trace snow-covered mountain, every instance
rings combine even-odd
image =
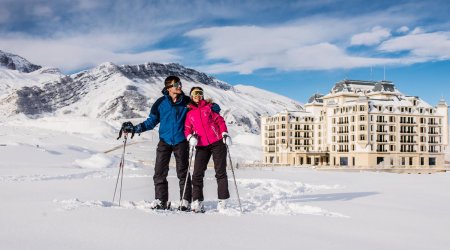
[[[18,71],[27,73],[32,72],[41,68],[42,67],[31,63],[22,57],[10,53],[4,52],[0,50],[0,68],[5,68]]]
[[[183,89],[187,94],[192,86],[200,86],[204,89],[206,98],[210,98],[221,106],[223,115],[229,124],[241,130],[258,134],[260,130],[260,114],[271,114],[286,109],[292,110],[301,108],[301,104],[286,97],[253,87],[240,85],[234,86],[192,69],[186,68],[178,64],[169,64],[149,63],[137,65],[116,65],[112,63],[103,63],[97,67],[71,75],[62,75],[57,69],[41,68],[30,73],[9,69],[0,69],[0,109],[3,116],[8,117],[23,114],[31,118],[36,118],[46,116],[80,116],[110,120],[141,118],[147,117],[151,106],[161,95],[164,79],[169,75],[177,75],[182,79]],[[7,53],[13,58],[22,58]]]

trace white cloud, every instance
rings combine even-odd
[[[72,71],[94,66],[107,61],[119,64],[140,64],[146,62],[172,62],[179,59],[176,50],[153,50],[135,53],[124,50],[131,44],[136,45],[136,40],[143,38],[138,35],[100,34],[88,34],[71,37],[64,37],[49,39],[38,38],[18,35],[5,38],[0,38],[0,47],[2,50],[14,53],[24,57],[34,63],[44,66],[51,66],[60,68],[64,71]]]
[[[399,33],[405,33],[409,31],[409,28],[407,26],[403,26],[397,29],[398,34]]]
[[[410,34],[420,34],[425,32],[422,28],[418,27],[415,28],[415,29],[410,32]]]
[[[404,36],[393,38],[384,42],[379,46],[379,50],[387,52],[400,52],[409,51],[411,55],[418,58],[422,58],[424,60],[445,60],[450,59],[450,32],[441,32],[423,33],[422,34],[423,30],[419,30],[419,32],[412,32]]]
[[[398,63],[399,59],[381,58],[375,58],[360,56],[353,56],[346,53],[344,46],[345,39],[359,30],[368,22],[369,18],[355,24],[354,20],[338,20],[330,18],[326,19],[319,19],[292,23],[286,26],[272,27],[248,26],[216,27],[197,29],[186,33],[187,37],[200,38],[203,42],[203,48],[206,58],[212,60],[224,60],[228,62],[198,67],[210,73],[237,72],[244,74],[248,74],[258,69],[267,68],[275,68],[281,70],[315,70],[362,67]],[[378,27],[375,31],[381,30]]]
[[[351,45],[361,45],[370,46],[378,44],[383,40],[387,39],[391,36],[390,29],[381,27],[379,26],[375,26],[377,27],[372,28],[370,32],[366,32],[357,34],[351,37]]]

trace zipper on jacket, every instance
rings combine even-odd
[[[215,134],[218,139],[220,139],[220,138],[217,132],[216,131],[216,130],[212,124],[211,127]]]
[[[202,113],[200,108],[199,110],[200,115],[200,119],[202,126],[202,127],[205,133],[206,138],[208,142],[208,146],[209,145],[211,144],[208,138],[207,133],[202,120]]]

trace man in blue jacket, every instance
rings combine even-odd
[[[184,127],[187,110],[187,106],[191,100],[182,92],[182,84],[179,77],[175,76],[169,76],[164,81],[165,87],[162,91],[163,95],[153,104],[148,118],[143,122],[135,126],[128,122],[122,124],[122,130],[131,133],[141,133],[152,129],[158,124],[160,124],[159,133],[160,140],[157,147],[154,176],[153,177],[155,188],[155,199],[151,204],[151,209],[170,209],[170,204],[168,201],[168,186],[167,177],[169,169],[169,164],[172,151],[175,157],[177,176],[179,180],[180,193],[180,197],[182,196],[188,168],[189,160],[189,144],[184,135]],[[182,199],[179,209],[183,211],[189,210],[191,199],[192,188],[190,175],[187,181],[185,196]],[[220,108],[217,104],[212,107],[215,112],[220,112]]]

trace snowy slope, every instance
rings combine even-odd
[[[30,73],[26,73],[15,70],[12,70],[0,67],[0,98],[12,93],[12,92],[24,87],[29,87],[37,85],[37,86],[41,86],[47,82],[49,82],[57,80],[63,76],[58,69],[50,68],[41,68],[37,70]]]
[[[80,121],[74,124],[79,130],[86,129],[86,134],[64,132],[64,121],[50,129],[45,126],[55,118],[48,117],[35,120],[24,118],[8,124],[0,123],[0,195],[2,202],[0,209],[0,249],[254,249],[447,249],[450,243],[447,230],[450,220],[447,210],[450,205],[450,175],[446,173],[427,175],[416,175],[360,172],[327,172],[289,167],[267,168],[239,168],[235,172],[244,212],[240,214],[233,180],[229,171],[230,200],[228,209],[222,212],[217,211],[217,186],[212,168],[208,169],[205,176],[205,202],[207,211],[204,215],[173,211],[154,211],[148,208],[154,196],[153,177],[153,166],[148,163],[155,155],[147,141],[127,146],[121,207],[112,199],[121,151],[102,152],[121,143],[113,138],[104,138],[95,135],[104,130],[105,124]],[[179,197],[175,169],[171,168],[169,172],[169,198],[176,203]],[[231,152],[234,156],[240,149],[232,148]],[[141,136],[140,140],[152,140]]]

